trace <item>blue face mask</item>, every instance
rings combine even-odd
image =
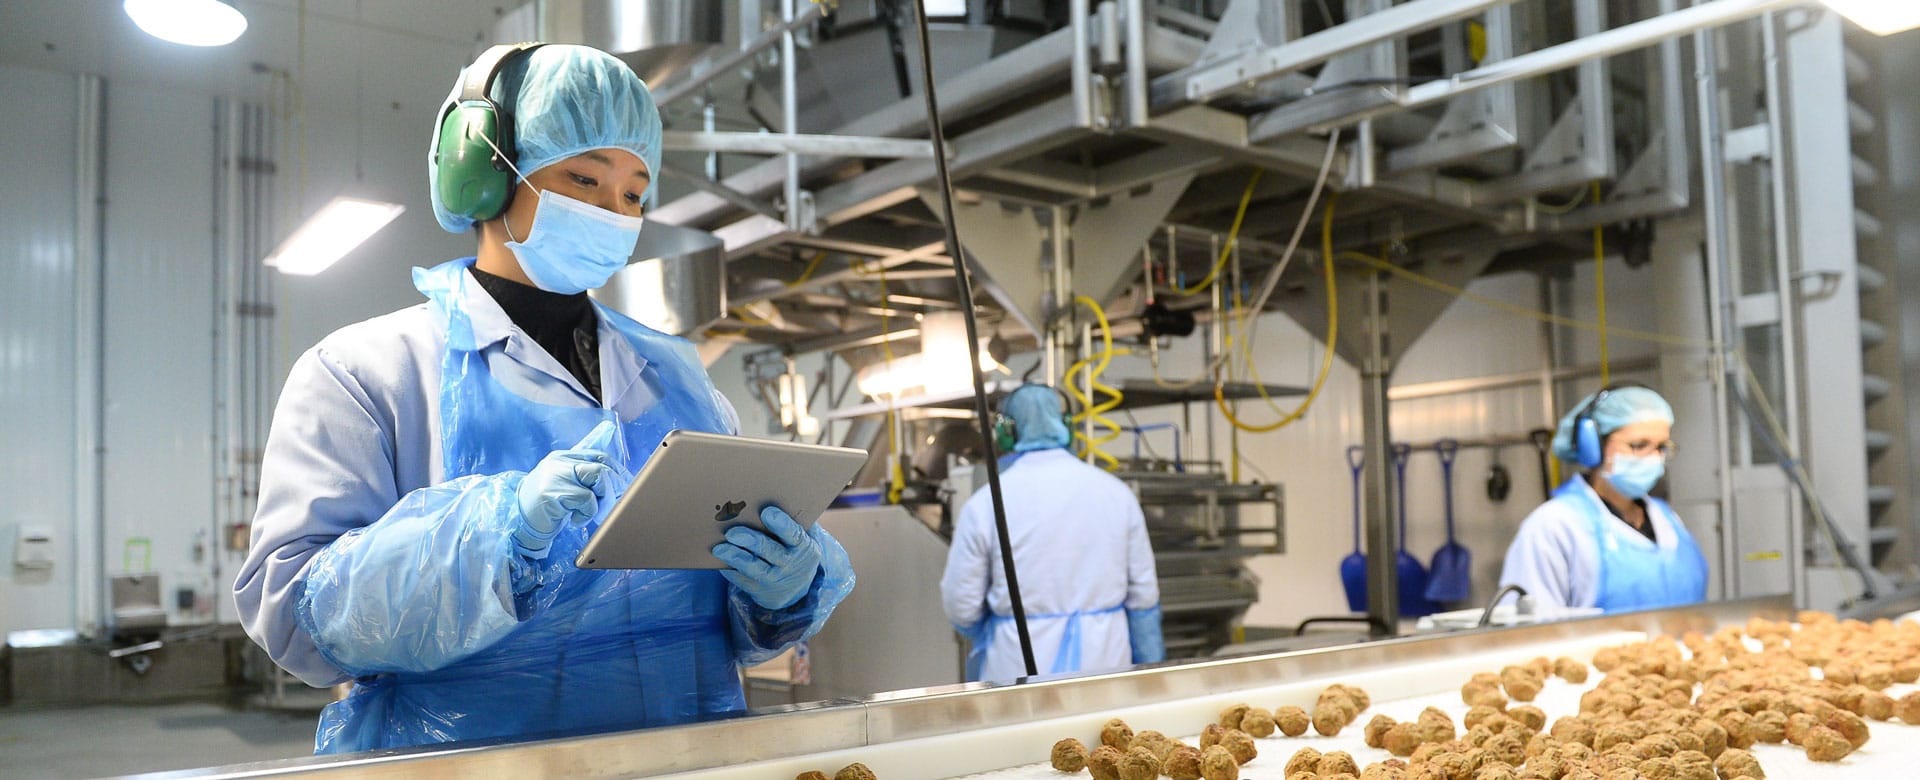
[[[540,192],[532,229],[525,241],[509,241],[504,245],[515,255],[528,278],[540,289],[561,294],[575,294],[603,286],[614,273],[625,267],[632,255],[644,220],[640,217],[628,217],[552,192]]]
[[[1605,477],[1612,486],[1628,498],[1637,500],[1646,496],[1664,473],[1664,458],[1659,455],[1637,456],[1622,453],[1615,455]]]

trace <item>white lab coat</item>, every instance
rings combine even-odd
[[[446,346],[445,327],[427,303],[341,328],[302,355],[294,364],[278,402],[265,450],[259,499],[248,556],[236,580],[234,595],[243,627],[276,663],[315,687],[345,682],[349,676],[324,659],[294,618],[297,588],[309,559],[341,535],[379,519],[407,493],[443,481],[439,410],[441,366]],[[462,275],[475,342],[483,346],[491,375],[515,394],[541,404],[580,407],[601,406],[559,362],[516,326],[470,274]],[[634,419],[666,393],[659,376],[603,318],[598,339],[604,407],[618,411],[621,419]],[[739,427],[732,405],[715,393],[730,431]]]
[[[1062,448],[1028,452],[1001,476],[1010,535],[1038,670],[1043,674],[1130,666],[1132,657],[1126,610],[1143,610],[1158,606],[1159,592],[1153,557],[1141,508],[1134,494],[1121,480],[1081,461]],[[952,625],[965,629],[989,618],[987,652],[980,679],[1004,681],[1026,675],[1001,561],[990,496],[983,487],[968,500],[960,513],[942,582],[943,606]],[[1080,641],[1078,665],[1057,663],[1060,647],[1076,614]]]
[[[1500,580],[1501,587],[1517,583],[1542,606],[1577,607],[1597,607],[1601,589],[1600,540],[1594,539],[1592,518],[1600,513],[1606,522],[1599,523],[1620,547],[1633,550],[1672,552],[1678,549],[1686,532],[1679,519],[1665,502],[1650,497],[1646,502],[1649,521],[1654,524],[1656,542],[1607,512],[1596,491],[1578,474],[1526,518],[1507,552]]]

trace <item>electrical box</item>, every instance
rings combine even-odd
[[[14,564],[17,568],[31,570],[51,570],[55,564],[54,538],[52,529],[47,526],[37,526],[21,525],[18,529],[15,547],[15,557]]]

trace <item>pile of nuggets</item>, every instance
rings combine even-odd
[[[1394,757],[1363,767],[1347,752],[1301,748],[1285,763],[1286,780],[1757,780],[1766,774],[1750,748],[1757,743],[1791,743],[1816,762],[1838,762],[1869,741],[1871,721],[1920,723],[1920,691],[1897,699],[1885,692],[1893,684],[1920,682],[1920,623],[1839,621],[1827,613],[1802,612],[1794,623],[1757,619],[1706,636],[1696,633],[1601,649],[1591,663],[1604,677],[1580,698],[1580,712],[1554,719],[1532,703],[1553,676],[1578,685],[1588,681],[1589,665],[1573,658],[1544,659],[1473,675],[1459,690],[1468,710],[1460,722],[1431,706],[1407,723],[1378,713],[1363,725],[1365,743]],[[1118,718],[1105,723],[1098,746],[1090,751],[1077,739],[1063,739],[1052,748],[1052,767],[1063,772],[1087,771],[1097,780],[1238,780],[1240,767],[1258,756],[1256,740],[1275,736],[1338,735],[1372,705],[1368,693],[1350,685],[1333,685],[1321,693],[1311,712],[1293,705],[1267,709],[1236,703],[1202,730],[1197,748],[1153,730],[1136,733]]]

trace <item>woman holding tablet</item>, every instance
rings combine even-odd
[[[728,567],[718,571],[581,570],[573,564],[590,531],[671,429],[735,434],[738,421],[687,342],[648,329],[587,297],[628,262],[660,167],[661,120],[646,86],[618,59],[588,47],[524,44],[491,48],[466,70],[438,116],[428,169],[436,218],[451,233],[478,226],[478,254],[412,272],[426,303],[344,328],[304,353],[291,370],[268,437],[251,549],[234,588],[244,627],[279,665],[316,687],[355,680],[353,695],[322,713],[315,752],[330,753],[471,739],[605,730],[675,723],[745,707],[738,672],[817,632],[852,587],[853,573],[842,548],[821,529],[803,529],[776,506],[760,517],[768,532],[736,527],[714,553]]]

